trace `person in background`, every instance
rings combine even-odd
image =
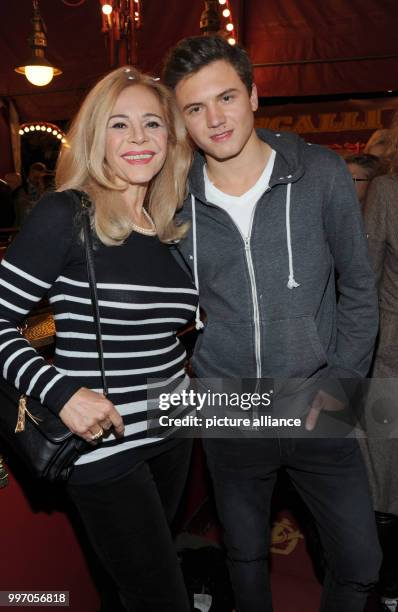
[[[362,208],[364,207],[367,192],[370,182],[374,177],[382,172],[382,162],[374,155],[363,153],[364,154],[353,155],[346,157],[345,161],[352,176],[355,186],[358,198]]]
[[[35,196],[36,202],[40,197],[46,190],[46,180],[45,180],[47,176],[54,176],[54,173],[48,170],[45,164],[41,162],[35,162],[29,167],[28,178],[28,185],[32,192],[32,196]]]
[[[364,153],[373,155],[379,158],[383,159],[384,155],[386,151],[389,146],[390,140],[390,129],[380,129],[373,132],[366,144],[364,149]]]
[[[333,393],[342,378],[363,378],[369,370],[378,323],[377,299],[364,231],[353,183],[344,161],[329,149],[304,142],[296,134],[254,129],[254,112],[259,105],[249,57],[239,45],[232,46],[222,37],[204,36],[184,39],[167,56],[163,76],[166,84],[173,89],[189,134],[198,148],[189,177],[189,194],[179,216],[182,221],[191,221],[191,230],[178,245],[192,272],[207,319],[194,350],[192,365],[198,386],[206,391],[208,383],[202,379],[255,379],[256,388],[271,379],[276,389],[272,415],[276,417],[281,406],[294,411],[298,384],[312,391],[304,396],[299,430],[291,434],[287,431],[256,437],[202,437],[213,482],[218,513],[221,521],[238,612],[272,612],[272,599],[268,574],[270,501],[279,468],[285,467],[299,493],[314,516],[326,554],[327,568],[320,608],[322,612],[363,612],[368,594],[377,580],[381,558],[367,477],[357,440],[319,436],[318,426],[330,412],[345,406]],[[197,328],[203,327],[197,310]],[[336,275],[339,297],[336,301]]]
[[[48,170],[45,164],[41,162],[34,162],[29,169],[27,179],[20,181],[13,194],[14,207],[15,211],[15,223],[17,227],[21,227],[32,210],[43,194],[49,191],[53,191],[55,187],[54,182],[54,172]],[[16,179],[11,179],[14,183]]]
[[[190,384],[184,368],[187,354],[175,333],[194,315],[198,294],[190,278],[172,256],[169,244],[182,236],[187,228],[175,226],[174,215],[185,194],[186,179],[192,156],[185,129],[171,93],[160,82],[129,67],[117,69],[101,80],[86,97],[68,135],[70,148],[62,154],[57,170],[58,191],[46,194],[35,206],[0,264],[0,367],[7,380],[25,394],[37,398],[74,433],[92,444],[76,461],[67,489],[80,515],[94,549],[118,587],[122,603],[128,612],[190,612],[190,606],[169,528],[179,503],[189,467],[191,440],[173,438],[169,427],[157,434],[147,429],[151,418],[158,414],[157,402],[150,404],[148,376],[156,379],[152,389],[168,391],[184,389]],[[108,395],[104,397],[81,228],[81,207],[70,190],[85,191],[91,201],[90,214],[94,246],[94,258]],[[56,330],[56,350],[53,364],[47,364],[17,330],[29,311],[46,293],[53,307]],[[39,181],[43,167],[34,166]]]
[[[384,409],[385,415],[376,420],[386,422],[384,428],[387,436],[396,420],[398,396],[396,379],[398,378],[398,114],[396,112],[390,132],[390,142],[384,157],[387,171],[385,175],[374,178],[369,188],[365,208],[365,224],[367,232],[370,256],[377,280],[380,312],[380,326],[370,384],[369,405],[378,406],[377,399],[390,397],[391,408],[386,403]],[[369,437],[363,441],[364,454],[367,463],[380,540],[383,552],[383,564],[381,569],[379,587],[384,612],[398,612],[398,440],[393,432],[394,439],[383,439],[372,437],[371,431]],[[371,418],[373,413],[369,413],[367,418]]]

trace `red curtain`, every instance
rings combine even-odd
[[[325,0],[317,3],[313,0],[251,0],[245,3],[243,30],[245,43],[254,64],[280,63],[284,65],[256,67],[255,77],[261,96],[295,96],[377,91],[397,89],[398,49],[397,39],[398,21],[398,3],[394,0]],[[317,63],[293,63],[301,60],[313,60]],[[390,55],[396,56],[389,59],[374,59]],[[350,61],[330,61],[334,59],[350,59]],[[356,58],[370,58],[361,60]]]

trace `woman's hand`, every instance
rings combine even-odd
[[[124,425],[121,417],[113,404],[107,399],[103,395],[85,388],[81,388],[73,395],[63,407],[59,414],[60,418],[71,431],[89,442],[97,440],[102,436],[102,434],[113,427],[116,436],[122,436],[124,433]]]

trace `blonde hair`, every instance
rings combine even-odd
[[[144,205],[154,221],[159,239],[164,242],[168,242],[179,239],[186,233],[186,225],[177,226],[174,220],[175,211],[182,205],[186,192],[186,181],[192,158],[192,150],[187,138],[185,127],[171,92],[160,82],[130,66],[126,66],[115,70],[99,81],[86,97],[67,134],[68,147],[64,148],[58,161],[56,173],[56,183],[58,191],[69,189],[79,189],[87,192],[93,201],[92,223],[101,241],[108,245],[122,244],[132,231],[132,224],[120,193],[126,188],[115,185],[115,179],[105,159],[106,135],[106,127],[113,108],[119,95],[127,88],[142,84],[157,96],[164,112],[168,133],[167,155],[164,165],[157,175],[152,179],[145,198]]]
[[[393,117],[391,127],[389,131],[389,137],[388,146],[385,153],[384,160],[385,164],[387,168],[387,173],[391,175],[398,175],[398,111],[396,111]]]

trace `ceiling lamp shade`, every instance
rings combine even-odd
[[[51,82],[54,76],[60,75],[62,71],[52,65],[45,57],[45,50],[47,47],[47,40],[45,32],[45,27],[40,14],[38,6],[38,0],[33,0],[33,10],[34,12],[32,21],[33,25],[33,33],[29,40],[29,42],[33,52],[31,58],[23,65],[14,69],[17,73],[25,75],[28,81],[37,86],[44,86]]]

